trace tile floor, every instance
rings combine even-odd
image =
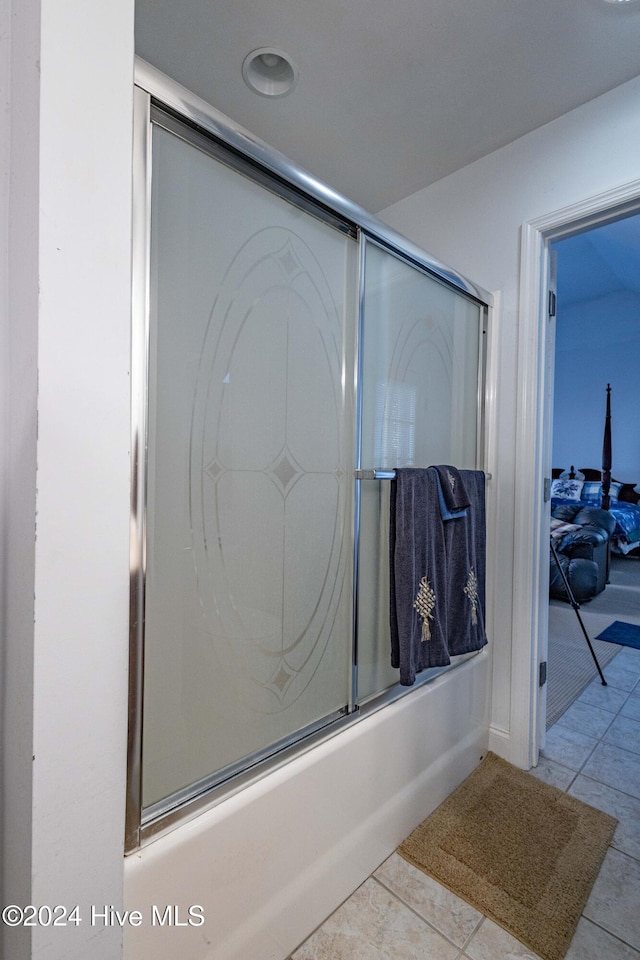
[[[640,651],[624,647],[605,670],[606,688],[596,679],[548,732],[546,745],[534,775],[617,817],[619,824],[565,960],[640,960]],[[394,853],[317,931],[295,951],[290,960],[537,960],[536,955],[484,916]]]

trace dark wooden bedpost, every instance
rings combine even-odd
[[[601,504],[603,509],[608,510],[610,506],[610,498],[609,494],[611,481],[611,467],[612,463],[611,440],[611,386],[607,383],[606,413],[604,431],[602,459],[602,500]]]

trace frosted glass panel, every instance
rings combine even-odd
[[[481,307],[371,242],[366,245],[362,351],[362,422],[361,467],[365,470],[450,463],[464,470],[477,468],[478,430],[478,387],[481,327]],[[358,699],[363,700],[399,681],[399,671],[390,668],[388,551],[389,481],[364,479],[361,484],[358,614]]]
[[[154,126],[151,253],[151,291],[143,755],[143,807],[255,756],[343,710],[349,700],[352,638],[352,388],[344,373],[354,369],[345,322],[353,326],[356,251],[354,241],[164,129]]]

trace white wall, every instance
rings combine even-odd
[[[496,575],[501,601],[496,610],[493,663],[492,746],[509,758],[514,738],[524,733],[514,728],[518,711],[511,697],[512,674],[518,657],[524,663],[532,637],[525,631],[514,631],[508,597],[518,590],[512,574],[524,552],[532,550],[529,543],[514,543],[514,519],[519,509],[530,509],[532,505],[519,503],[518,466],[516,459],[517,430],[522,418],[536,416],[536,410],[518,408],[518,350],[527,351],[527,341],[519,342],[520,225],[638,178],[638,157],[640,153],[640,79],[635,79],[385,210],[381,215],[388,223],[489,290],[501,292],[501,310],[494,382],[490,384],[490,392],[497,400],[492,428],[495,446],[494,496],[499,522],[496,532]]]
[[[11,276],[7,294],[3,292],[3,344],[11,345],[10,373],[3,369],[3,473],[9,480],[10,509],[3,503],[4,562],[3,567],[3,717],[6,740],[3,777],[4,899],[9,902],[79,906],[83,922],[78,926],[35,928],[32,942],[6,930],[3,957],[39,960],[113,960],[121,955],[121,930],[91,925],[86,914],[91,903],[123,904],[122,858],[127,716],[129,476],[129,353],[133,0],[2,0],[3,25],[10,15],[10,69],[2,68],[11,110],[2,116],[3,205],[9,209],[8,234],[3,236],[2,279]]]
[[[571,465],[600,469],[606,401],[606,384],[611,383],[613,474],[618,480],[637,482],[640,477],[640,435],[638,429],[637,362],[640,355],[640,295],[631,291],[622,291],[587,301],[565,305],[559,299],[557,321],[553,437],[553,466],[568,469]],[[563,267],[560,254],[559,271]]]

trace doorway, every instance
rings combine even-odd
[[[535,765],[544,742],[546,729],[546,688],[540,685],[540,664],[547,661],[550,497],[548,487],[551,476],[553,375],[554,367],[552,360],[553,326],[548,317],[550,247],[553,242],[640,212],[640,180],[622,186],[524,223],[521,229],[521,277],[519,298],[518,407],[533,414],[522,419],[516,440],[516,457],[521,473],[515,515],[515,542],[528,545],[515,554],[512,631],[514,637],[526,638],[513,646],[511,713],[510,720],[513,762],[527,769]]]
[[[575,511],[577,523],[583,501],[589,508],[600,507],[599,483],[602,458],[607,386],[612,384],[613,479],[624,483],[622,502],[635,497],[633,490],[640,476],[640,440],[637,436],[635,360],[640,350],[640,215],[634,212],[550,243],[550,249],[556,263],[556,302],[552,421],[552,477],[556,479],[570,471],[576,474],[571,495],[577,498],[576,504],[562,499],[567,493],[552,486],[552,525],[567,521]],[[582,616],[603,668],[619,650],[615,646],[593,639],[614,620],[632,616],[636,603],[640,614],[640,568],[624,558],[630,544],[620,540],[605,576],[603,550],[597,550],[587,560],[586,549],[571,542],[571,531],[558,541],[562,563],[571,562],[571,574],[576,576],[576,590],[585,589],[585,596],[578,596]],[[558,597],[559,575],[554,565],[550,571],[554,581],[549,602],[549,629],[546,728],[559,720],[596,675],[596,670],[578,620],[568,604]],[[613,517],[626,526],[634,508],[618,505],[619,490],[615,483],[611,485]]]

